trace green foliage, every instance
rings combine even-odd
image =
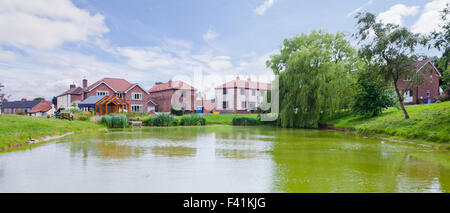
[[[45,99],[41,97],[37,97],[32,100],[40,100],[38,101]]]
[[[389,24],[385,24],[377,20],[375,15],[370,13],[360,13],[355,17],[357,20],[357,33],[353,35],[358,39],[361,46],[359,54],[369,67],[369,69],[376,70],[378,74],[390,82],[394,82],[394,86],[398,101],[406,119],[410,118],[403,104],[403,91],[399,90],[397,83],[399,79],[407,75],[410,75],[409,70],[416,70],[412,63],[417,60],[419,56],[415,53],[415,49],[421,45],[428,43],[428,39],[418,34],[414,34],[406,28],[398,25]],[[409,84],[408,87],[413,88],[422,83],[423,79],[423,75],[417,74]]]
[[[232,121],[232,125],[237,126],[246,126],[255,125],[257,124],[257,120],[253,118],[245,117],[234,117]]]
[[[320,120],[325,116],[332,114],[337,110],[349,107],[351,103],[352,91],[351,85],[353,81],[352,73],[351,71],[358,62],[355,51],[342,33],[333,34],[325,33],[321,31],[314,31],[309,34],[302,34],[289,39],[285,39],[279,54],[271,56],[271,60],[267,61],[267,66],[271,68],[277,76],[279,74],[279,84],[280,112],[281,126],[286,127],[317,127]]]
[[[209,125],[232,125],[232,121],[234,117],[247,117],[257,119],[258,114],[244,114],[226,113],[222,113],[219,115],[204,115],[202,116],[206,119],[206,123]]]
[[[181,118],[180,125],[185,126],[206,125],[206,119],[203,117],[197,114],[188,114],[190,115],[186,115]]]
[[[443,88],[445,90],[450,90],[449,68],[450,54],[450,20],[448,18],[450,11],[450,5],[446,3],[446,7],[441,11],[441,23],[443,23],[440,30],[434,31],[431,35],[431,39],[434,40],[433,45],[436,49],[443,52],[442,56],[437,62],[437,67],[443,75],[441,79]]]
[[[151,126],[174,126],[178,125],[178,119],[174,116],[167,114],[158,114],[154,116],[151,116],[146,123],[146,125]]]
[[[171,115],[182,116],[184,113],[183,109],[179,108],[175,106],[171,105],[171,109],[170,113]]]
[[[367,69],[363,69],[357,73],[357,81],[355,84],[356,93],[354,96],[354,102],[352,106],[353,111],[363,116],[368,117],[372,117],[376,116],[381,113],[382,110],[395,105],[395,95],[392,89],[390,89],[389,82],[387,82],[383,79],[375,72]]]
[[[125,115],[121,114],[109,114],[101,117],[101,123],[105,125],[106,127],[111,128],[123,128],[128,127],[128,123],[127,118]]]

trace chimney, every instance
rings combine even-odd
[[[21,101],[24,102],[28,100],[26,98],[22,98]]]
[[[83,88],[86,89],[88,84],[88,83],[87,79],[83,79],[82,82]]]
[[[250,83],[251,79],[249,76],[247,80],[248,81],[249,81]]]
[[[70,89],[72,89],[76,87],[76,85],[74,84],[70,84]]]
[[[170,80],[168,81],[169,87],[172,87],[172,80]]]

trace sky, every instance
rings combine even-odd
[[[66,91],[72,82],[79,86],[84,77],[91,83],[106,77],[123,78],[131,82],[140,84],[143,88],[150,89],[156,81],[183,80],[194,85],[209,98],[213,98],[213,88],[238,76],[266,82],[273,78],[272,71],[265,66],[265,61],[278,52],[284,39],[315,30],[323,30],[330,33],[343,32],[349,35],[355,32],[355,14],[360,11],[367,11],[376,14],[379,21],[397,24],[407,27],[414,32],[427,34],[438,28],[440,22],[439,13],[450,0],[407,0],[403,1],[387,0],[326,0],[320,1],[292,0],[141,0],[126,1],[122,0],[0,0],[0,80],[10,100],[31,99],[38,97],[49,99]],[[429,55],[440,54],[432,50]]]

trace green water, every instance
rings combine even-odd
[[[395,142],[383,142],[378,139],[368,138],[340,132],[317,130],[282,129],[270,127],[250,127],[208,126],[206,127],[184,127],[131,129],[92,133],[81,133],[61,139],[8,152],[0,153],[0,192],[450,192],[450,152],[414,145]]]

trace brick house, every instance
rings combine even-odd
[[[441,74],[438,70],[433,64],[431,60],[421,60],[413,63],[412,71],[416,73],[424,73],[423,83],[420,85],[413,88],[410,87],[411,77],[407,75],[403,77],[398,81],[398,87],[400,91],[404,93],[404,104],[413,104],[434,103],[440,95],[439,78]]]
[[[44,117],[48,115],[54,114],[54,107],[52,102],[43,100],[35,106],[30,110],[29,110],[27,114],[31,116],[38,117],[44,116],[42,117]]]
[[[184,109],[185,112],[195,112],[195,102],[197,95],[197,90],[190,85],[182,81],[174,81],[170,80],[166,83],[157,83],[150,89],[148,91],[150,94],[150,99],[154,106],[156,112],[170,112],[172,104],[173,104],[180,108]],[[172,97],[177,98],[179,103],[173,103],[172,102]]]
[[[46,101],[44,100],[38,100],[28,101],[24,98],[23,98],[19,101],[3,102],[1,110],[2,110],[2,113],[7,114],[14,114],[21,113],[26,114],[42,101]]]
[[[253,81],[249,78],[246,80],[241,80],[237,76],[236,79],[232,81],[226,83],[220,86],[215,88],[215,98],[216,110],[220,112],[248,113],[253,111],[257,109],[261,104],[264,98],[265,93],[269,90],[271,90],[271,84]]]
[[[130,106],[130,111],[141,112],[148,112],[150,108],[149,107],[149,101],[152,106],[149,96],[148,92],[139,85],[135,83],[133,84],[124,79],[116,78],[104,78],[88,86],[88,81],[85,79],[83,79],[83,87],[75,87],[75,85],[71,85],[69,90],[63,93],[57,97],[57,108],[65,108],[70,107],[73,103],[77,104],[82,101],[91,96],[117,96],[123,98]]]

